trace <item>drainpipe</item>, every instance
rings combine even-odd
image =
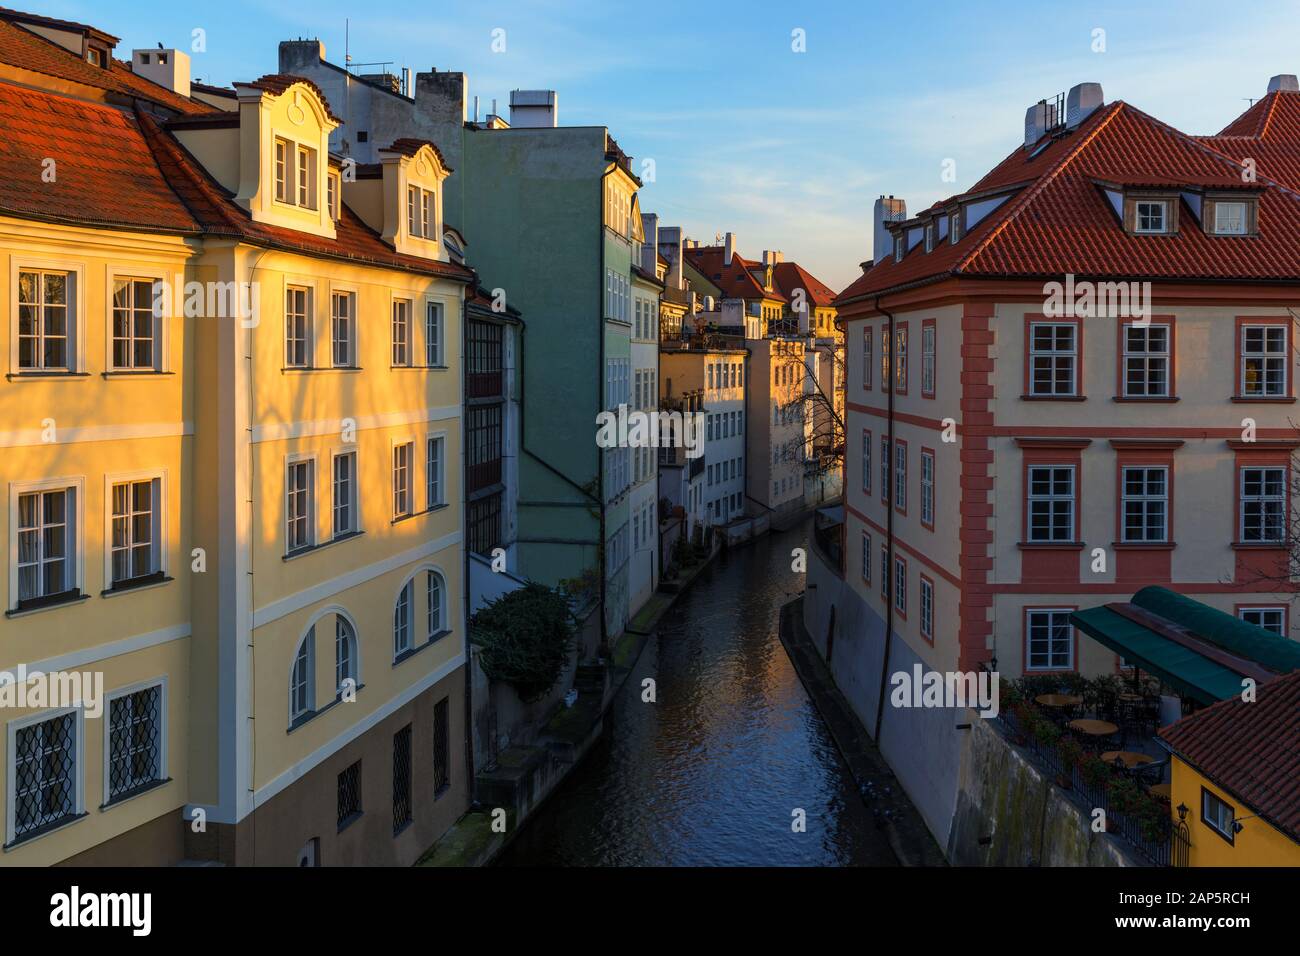
[[[474,740],[472,697],[472,673],[474,665],[469,630],[469,620],[471,612],[471,587],[472,561],[467,541],[468,517],[468,459],[467,394],[466,384],[468,375],[467,354],[470,288],[466,287],[462,296],[461,359],[462,374],[460,404],[462,413],[460,446],[462,485],[461,543],[463,558],[462,624],[464,637],[464,688],[465,756],[468,805],[475,805]]]
[[[887,389],[887,426],[886,430],[888,457],[885,475],[886,485],[883,490],[887,496],[886,527],[886,566],[882,570],[887,588],[885,642],[879,685],[875,730],[875,742],[878,749],[881,743],[884,703],[888,679],[892,633],[893,611],[896,583],[894,579],[894,532],[895,490],[892,486],[896,467],[894,459],[895,453],[894,428],[896,364],[895,345],[895,316],[880,305],[880,299],[878,295],[874,301],[874,309],[888,317],[888,369],[890,380],[885,382]]]
[[[612,167],[603,172],[598,185],[598,257],[599,265],[597,278],[599,363],[596,386],[597,394],[597,413],[603,409],[603,402],[606,372],[605,327],[603,282],[606,269],[603,213],[606,181],[612,171]],[[598,449],[597,458],[597,503],[599,510],[599,523],[597,547],[600,602],[600,645],[602,652],[606,651],[608,642],[607,616],[607,579],[606,566],[608,559],[605,546],[606,536],[606,511],[603,460],[604,450]]]

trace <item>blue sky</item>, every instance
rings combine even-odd
[[[1026,107],[1082,81],[1101,81],[1107,101],[1123,99],[1190,133],[1215,133],[1262,93],[1271,74],[1300,72],[1300,4],[1290,0],[1227,4],[1197,0],[1152,3],[1037,2],[779,2],[582,0],[363,4],[318,0],[306,4],[269,0],[198,2],[46,0],[35,12],[91,23],[123,39],[119,57],[135,46],[187,46],[194,27],[206,30],[207,52],[194,54],[193,76],[221,85],[275,71],[279,39],[318,35],[333,62],[343,61],[345,21],[349,21],[353,62],[392,61],[396,68],[464,70],[486,113],[495,97],[505,114],[511,88],[556,88],[562,125],[607,125],[633,160],[655,159],[655,179],[642,192],[642,208],[706,241],[730,229],[748,256],[779,248],[838,290],[849,283],[870,253],[872,202],[881,192],[903,196],[913,211],[968,187],[1021,140]],[[492,30],[505,29],[506,52],[492,53]],[[804,30],[806,53],[791,50],[794,29]],[[945,161],[955,161],[955,183],[941,179]],[[1105,52],[1093,52],[1097,29],[1104,30]]]

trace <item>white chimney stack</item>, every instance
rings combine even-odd
[[[1267,91],[1272,92],[1286,91],[1293,92],[1300,91],[1300,85],[1295,74],[1280,74],[1272,77],[1269,81]]]
[[[734,234],[730,232],[725,233],[724,248],[724,266],[730,267],[732,263],[735,245]]]
[[[191,96],[191,63],[189,55],[176,49],[139,49],[132,52],[132,72],[185,97]]]
[[[890,196],[880,196],[875,202],[873,214],[873,256],[876,263],[893,254],[893,240],[891,234],[884,223],[904,221],[907,217],[906,204],[904,200]]]
[[[1104,98],[1101,84],[1093,82],[1087,82],[1073,86],[1067,94],[1066,115],[1066,126],[1071,129],[1077,128],[1092,112],[1104,105]]]

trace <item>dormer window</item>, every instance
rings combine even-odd
[[[105,64],[105,54],[101,49],[94,47],[89,47],[86,52],[86,58],[87,62],[96,67],[103,68]]]
[[[1248,231],[1248,203],[1244,201],[1221,201],[1214,201],[1213,210],[1213,232],[1218,235],[1246,235]]]
[[[948,214],[948,235],[950,244],[956,245],[960,239],[961,216],[960,211],[955,211]]]
[[[336,221],[340,219],[340,175],[332,171],[327,174],[327,201],[328,211],[332,219]]]
[[[894,262],[900,262],[903,260],[906,250],[906,234],[901,230],[894,234]]]
[[[277,201],[310,209],[316,209],[316,150],[278,137],[275,141],[275,197]]]
[[[407,204],[408,232],[411,237],[418,238],[436,239],[435,230],[435,197],[433,192],[412,185],[408,187]]]
[[[924,237],[925,250],[927,253],[932,251],[935,245],[936,231],[936,224],[932,221],[925,226]]]
[[[1139,234],[1163,234],[1169,232],[1168,200],[1137,200],[1135,204],[1135,222],[1134,231]]]

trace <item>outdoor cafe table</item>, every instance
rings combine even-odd
[[[1082,703],[1082,697],[1074,695],[1051,693],[1038,695],[1035,699],[1036,703],[1049,708],[1068,708],[1078,706]]]
[[[1069,722],[1068,727],[1080,733],[1093,737],[1106,737],[1116,734],[1119,729],[1117,725],[1107,721],[1092,719],[1077,719]]]
[[[1154,758],[1143,753],[1126,751],[1106,751],[1101,754],[1101,760],[1109,764],[1120,763],[1127,769],[1153,762]]]

